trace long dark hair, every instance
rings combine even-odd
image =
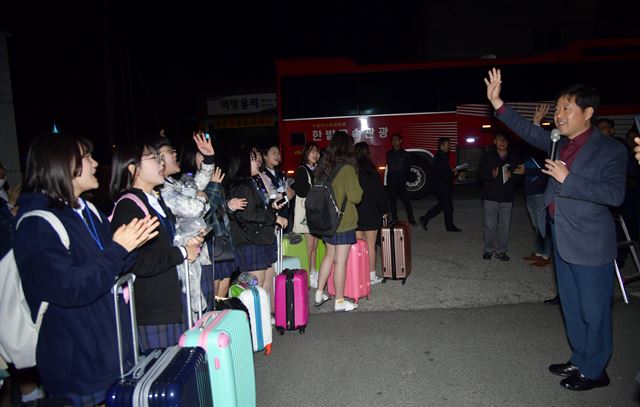
[[[58,133],[54,134],[50,133],[37,137],[32,143],[29,149],[22,191],[27,192],[43,192],[51,198],[50,206],[61,207],[66,203],[75,208],[79,207],[74,192],[72,180],[82,174],[82,160],[84,155],[92,153],[93,149],[92,143],[87,139]]]
[[[316,170],[316,179],[326,181],[330,176],[333,170],[337,164],[351,164],[357,172],[357,165],[354,154],[353,138],[343,131],[337,131],[333,136],[325,152],[319,162],[318,167]]]
[[[365,142],[359,142],[354,145],[354,152],[356,160],[358,164],[358,170],[364,173],[370,174],[376,174],[376,168],[371,158],[368,144]]]
[[[259,154],[255,146],[243,146],[237,153],[232,156],[229,165],[229,170],[227,175],[229,178],[232,185],[237,185],[246,182],[251,179],[251,160]]]
[[[124,144],[119,146],[115,151],[113,155],[111,173],[111,179],[109,191],[111,198],[115,201],[121,195],[132,188],[134,180],[141,162],[142,156],[157,153],[153,146],[145,142],[140,142],[133,144]],[[132,175],[128,168],[132,163],[136,168]]]
[[[302,152],[301,156],[300,165],[306,165],[308,162],[308,158],[309,154],[313,148],[315,148],[320,151],[318,144],[314,142],[308,142],[305,146]]]

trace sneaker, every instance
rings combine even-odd
[[[381,277],[377,276],[376,272],[371,272],[370,275],[370,284],[373,285],[382,282],[383,280]]]
[[[337,312],[345,312],[352,311],[358,308],[358,304],[352,302],[347,300],[341,300],[343,301],[336,300],[334,307],[334,311]]]
[[[317,288],[318,282],[318,272],[314,270],[313,269],[310,273],[310,283],[309,283],[311,288]]]
[[[322,291],[316,291],[314,303],[315,306],[317,307],[322,305],[329,300],[329,296]]]

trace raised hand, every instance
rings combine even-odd
[[[495,110],[498,110],[504,103],[500,97],[501,87],[501,73],[499,69],[493,68],[488,72],[488,78],[483,79],[487,87],[487,97],[490,102]]]
[[[198,149],[203,156],[214,156],[215,152],[212,145],[211,139],[206,139],[204,132],[199,132],[197,133],[193,132],[193,138],[195,142]]]
[[[211,176],[211,182],[218,183],[222,183],[224,178],[225,178],[225,174],[222,171],[220,167],[216,167],[213,172]]]
[[[157,217],[151,218],[149,214],[146,217],[141,219],[135,218],[129,223],[125,225],[121,225],[113,234],[112,240],[120,245],[129,252],[141,246],[158,235],[157,228],[159,224]]]
[[[542,121],[547,114],[549,110],[549,105],[547,104],[541,104],[537,106],[532,121],[534,125],[540,126]]]

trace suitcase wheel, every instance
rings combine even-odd
[[[387,281],[387,278],[383,278],[382,282],[384,285]]]
[[[276,328],[279,335],[284,335],[284,328],[279,327],[277,328]]]
[[[402,285],[405,285],[406,283],[406,279],[403,279],[402,281]]]
[[[299,330],[300,335],[306,334],[305,333],[305,327],[301,327]]]

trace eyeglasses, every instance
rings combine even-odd
[[[148,160],[153,159],[155,160],[157,164],[163,164],[165,163],[165,159],[163,155],[161,154],[153,154],[155,155],[151,155],[145,158],[142,158],[142,160]]]

